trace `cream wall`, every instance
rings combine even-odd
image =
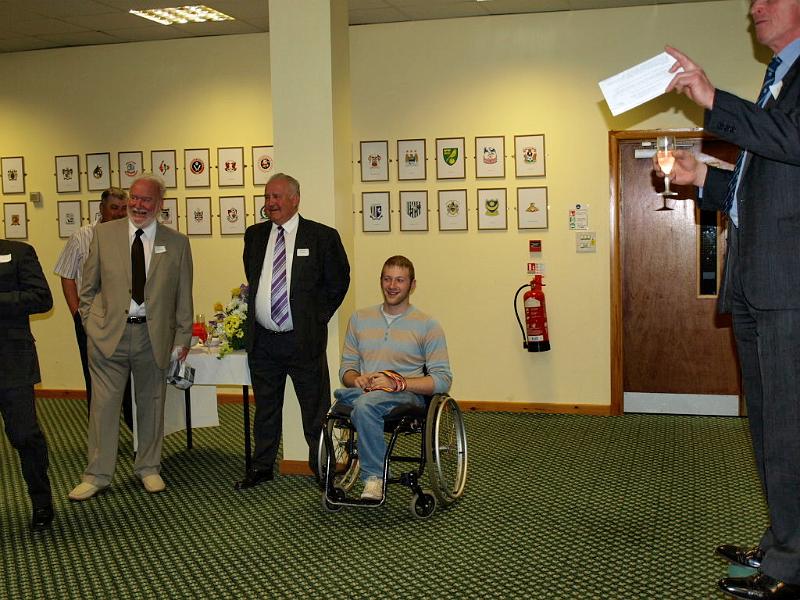
[[[363,26],[350,28],[353,152],[357,155],[358,140],[389,139],[392,158],[396,139],[426,137],[429,150],[428,181],[397,184],[394,162],[389,183],[359,183],[358,165],[354,164],[352,284],[351,298],[358,307],[378,301],[377,277],[382,260],[391,253],[405,253],[417,263],[419,286],[413,302],[440,319],[447,333],[455,375],[454,396],[469,400],[609,404],[609,281],[608,130],[701,126],[701,113],[682,100],[656,101],[613,120],[605,109],[596,81],[659,52],[666,41],[680,47],[703,64],[718,87],[751,96],[763,72],[748,38],[747,3],[738,1]],[[44,192],[43,208],[29,206],[30,238],[49,274],[64,242],[57,238],[56,200],[91,197],[88,193],[55,195],[52,156],[107,151],[144,150],[146,164],[153,149],[205,147],[250,146],[272,142],[267,35],[247,35],[81,48],[0,55],[0,77],[11,84],[0,89],[0,156],[26,156],[27,190]],[[511,306],[514,290],[527,281],[527,240],[543,240],[552,352],[536,355],[523,351]],[[474,136],[506,135],[506,155],[512,154],[513,134],[546,134],[547,177],[515,181],[510,160],[506,180],[474,180]],[[49,275],[56,309],[35,321],[45,388],[80,388],[83,384],[71,326],[56,277]],[[211,238],[193,237],[196,310],[206,310],[242,279],[241,238],[219,237],[217,223]],[[399,232],[399,216],[394,213],[391,234],[361,234],[360,192],[390,189],[396,211],[399,189],[428,189],[431,212],[428,233]],[[547,231],[517,232],[514,209],[516,185],[548,185],[551,225]],[[509,231],[477,232],[474,193],[479,186],[509,188]],[[466,181],[437,182],[431,149],[436,137],[465,136],[468,160]],[[469,232],[437,232],[436,190],[467,187],[471,208]],[[590,206],[590,228],[598,234],[598,253],[578,256],[566,224],[566,209],[577,202]],[[248,171],[245,191],[249,205],[255,190]],[[176,191],[182,213],[185,190]],[[20,196],[3,196],[3,202],[20,202]]]

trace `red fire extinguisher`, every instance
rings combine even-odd
[[[523,295],[523,300],[525,319],[524,329],[517,313],[517,319],[523,334],[523,347],[530,352],[541,352],[550,350],[545,297],[543,290],[542,275],[535,275],[531,282],[519,288],[515,296],[515,312],[517,312],[517,300],[520,291],[530,286],[529,290]]]

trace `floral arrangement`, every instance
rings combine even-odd
[[[223,358],[226,354],[245,348],[245,336],[247,316],[248,285],[243,284],[231,290],[231,299],[226,306],[219,301],[213,307],[215,315],[214,319],[210,321],[210,337],[219,339],[219,347],[218,358]]]

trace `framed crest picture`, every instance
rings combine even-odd
[[[439,230],[444,231],[466,231],[468,227],[467,189],[456,189],[454,190],[439,190],[438,194],[439,214]]]
[[[548,221],[547,187],[524,187],[517,189],[517,197],[518,229],[548,229]]]
[[[388,141],[384,140],[382,141],[364,141],[360,142],[361,182],[377,181],[389,181],[389,176]]]
[[[437,179],[461,179],[465,178],[465,159],[464,154],[465,140],[462,136],[452,138],[436,138],[436,153]]]
[[[100,200],[92,200],[88,202],[89,209],[88,218],[89,222],[93,224],[101,219],[102,216],[100,210]]]
[[[186,204],[187,234],[192,235],[210,235],[212,231],[211,224],[211,197],[186,197]]]
[[[476,178],[489,178],[496,177],[500,178],[505,177],[505,136],[475,137],[475,152]]]
[[[421,191],[400,191],[400,231],[428,231],[428,210],[427,191],[423,190]]]
[[[78,199],[74,201],[58,201],[58,226],[60,238],[68,238],[80,228],[82,224],[81,203]]]
[[[129,189],[133,181],[143,173],[143,153],[139,151],[118,152],[119,176],[120,187],[124,189]]]
[[[262,195],[254,195],[254,211],[253,209],[254,221],[256,223],[260,223],[265,222],[269,220],[265,206],[265,197],[262,193]]]
[[[515,144],[515,173],[517,177],[532,177],[543,176],[546,174],[545,163],[545,138],[544,134],[538,134],[534,135],[524,135],[514,136]]]
[[[398,180],[402,181],[407,180],[426,180],[426,139],[397,140],[397,156]]]
[[[3,157],[0,161],[0,166],[2,169],[2,190],[3,194],[16,194],[25,192],[25,182],[24,161],[24,157]]]
[[[275,165],[275,155],[273,146],[254,146],[252,149],[252,158],[253,184],[257,186],[261,186],[265,185],[271,176],[276,172]]]
[[[362,193],[362,230],[365,232],[388,232],[391,230],[390,207],[390,193],[386,191],[384,192],[366,192]]]
[[[219,198],[220,208],[220,233],[223,235],[229,235],[244,234],[246,227],[246,221],[245,196],[227,196]]]
[[[161,176],[165,183],[165,188],[172,189],[177,187],[177,179],[176,150],[155,150],[151,152],[151,169],[153,173]]]
[[[80,188],[79,155],[55,156],[56,182],[56,189],[58,193],[79,192]]]
[[[7,239],[27,239],[27,205],[24,203],[4,203],[4,237]]]
[[[110,153],[90,153],[85,155],[86,161],[87,190],[91,191],[103,191],[111,187],[111,176]]]
[[[478,230],[507,230],[507,190],[504,188],[494,188],[490,189],[477,189],[478,209]]]
[[[218,158],[218,187],[244,186],[243,147],[217,148]]]
[[[209,164],[210,151],[207,147],[202,149],[188,149],[184,150],[184,165],[185,187],[189,188],[194,187],[210,187]]]
[[[178,216],[177,198],[164,198],[163,203],[158,219],[160,223],[174,230],[179,230],[178,220]]]

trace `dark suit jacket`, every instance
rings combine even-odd
[[[316,356],[325,351],[327,343],[327,323],[342,302],[349,287],[350,269],[348,260],[337,231],[331,227],[300,217],[295,240],[295,247],[290,280],[290,304],[293,323],[300,345],[309,356]],[[255,301],[272,223],[267,222],[249,226],[245,234],[243,261],[249,288],[246,350],[252,351],[255,332]],[[309,253],[305,256],[298,255],[298,249],[307,249]]]
[[[713,108],[705,113],[705,129],[723,139],[729,141],[750,152],[741,177],[738,195],[738,239],[739,253],[736,263],[748,301],[758,309],[800,308],[800,170],[800,59],[784,75],[778,98],[770,97],[764,108],[720,90],[716,91]],[[700,207],[707,210],[722,210],[731,172],[709,167]],[[720,293],[721,300],[727,297],[727,285]]]
[[[46,312],[53,307],[52,296],[33,247],[25,243],[0,239],[0,361],[3,366],[0,370],[0,388],[22,387],[40,382],[39,364],[29,322],[29,315]]]

